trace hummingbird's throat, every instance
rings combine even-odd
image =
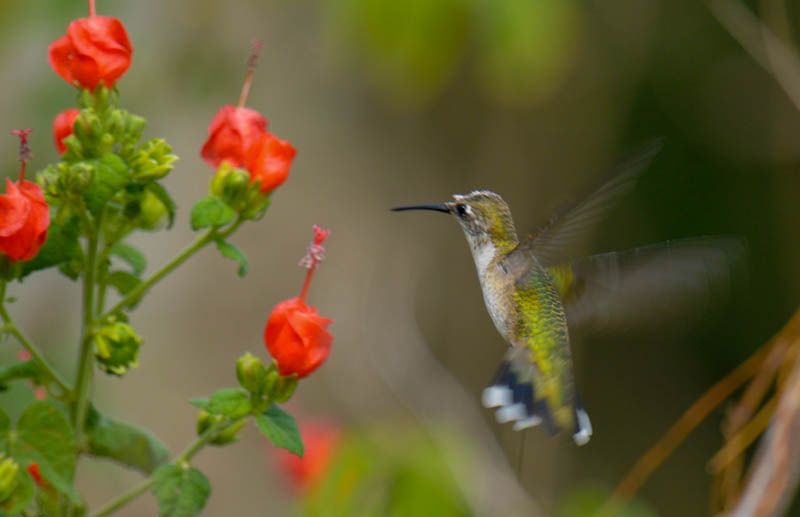
[[[496,248],[490,239],[476,239],[470,242],[472,253],[478,274],[482,277],[487,271],[496,254]]]

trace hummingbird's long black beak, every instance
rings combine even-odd
[[[396,207],[392,208],[391,211],[423,210],[428,210],[446,213],[450,213],[450,209],[444,204],[419,204],[417,205],[412,205]]]

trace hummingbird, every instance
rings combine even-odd
[[[494,409],[498,423],[513,422],[513,430],[522,430],[542,423],[551,434],[570,430],[577,446],[587,444],[593,433],[592,424],[575,388],[570,345],[572,332],[613,329],[633,320],[645,325],[655,315],[671,313],[670,306],[688,299],[711,306],[715,296],[729,292],[735,262],[745,254],[745,242],[738,237],[715,237],[680,239],[620,252],[611,252],[564,262],[570,246],[590,232],[593,226],[619,199],[632,190],[638,177],[661,147],[658,142],[644,149],[622,167],[622,171],[582,201],[556,215],[525,239],[519,240],[510,208],[500,195],[487,190],[478,190],[439,204],[421,204],[395,207],[393,211],[420,210],[436,211],[454,216],[463,230],[472,253],[487,310],[494,325],[509,347],[499,369],[482,395],[483,406]],[[687,312],[699,313],[697,303],[684,303]]]

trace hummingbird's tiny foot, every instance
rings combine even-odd
[[[540,424],[542,420],[539,416],[533,415],[515,422],[512,427],[514,431],[519,431],[523,430],[527,428],[534,427]]]
[[[516,421],[525,418],[527,414],[526,406],[522,403],[516,403],[508,406],[502,407],[496,411],[495,415],[497,423],[506,423],[512,421]]]
[[[505,386],[489,386],[483,390],[482,400],[483,406],[487,408],[510,405],[513,401],[513,390]]]

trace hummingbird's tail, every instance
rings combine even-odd
[[[544,423],[545,427],[553,435],[562,430],[553,417],[551,409],[544,398],[536,398],[533,385],[530,381],[521,381],[509,362],[504,360],[490,385],[484,390],[482,398],[483,405],[488,408],[498,408],[495,413],[496,420],[500,423],[514,422],[513,429],[518,431]],[[583,408],[576,393],[573,397],[574,418],[573,439],[577,445],[583,445],[588,442],[592,434],[592,427],[587,413]]]

